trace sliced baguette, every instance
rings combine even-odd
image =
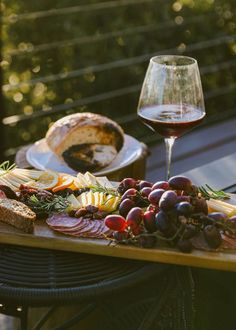
[[[22,230],[27,233],[32,233],[34,229],[34,222],[36,218],[36,214],[29,208],[24,204],[18,201],[12,199],[4,198],[0,200],[0,221],[1,221]]]

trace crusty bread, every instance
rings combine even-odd
[[[16,200],[5,198],[1,199],[0,200],[0,221],[11,225],[17,228],[22,230],[27,233],[32,233],[34,228],[34,222],[36,218],[36,214],[29,208],[24,204]]]
[[[78,150],[73,146],[79,146],[79,154],[77,155],[79,162],[74,167],[79,166],[75,169],[81,170],[81,165],[83,170],[88,170],[92,169],[94,170],[107,165],[111,162],[122,147],[124,142],[124,133],[121,127],[116,123],[107,117],[92,113],[76,113],[62,118],[55,122],[49,129],[46,135],[46,141],[49,147],[55,155],[67,162],[72,167],[73,167],[68,160],[68,151],[73,147],[73,153]],[[99,161],[94,154],[94,147],[95,143],[98,147],[102,145],[111,147],[109,149],[104,148],[101,152],[105,155],[102,162]],[[83,160],[89,155],[91,163],[91,168],[88,163],[83,164]],[[85,146],[86,152],[85,156],[81,155],[81,146]],[[73,159],[72,164],[76,163],[76,159]],[[107,157],[105,156],[107,151]]]

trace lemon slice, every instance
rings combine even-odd
[[[49,190],[56,186],[58,184],[59,178],[59,174],[55,173],[57,172],[49,171],[44,171],[39,177],[36,181],[31,181],[27,183],[27,185],[34,188],[41,189]]]

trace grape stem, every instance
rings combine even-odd
[[[106,239],[109,239],[110,241],[109,246],[112,242],[118,244],[116,243],[127,244],[131,243],[133,244],[138,243],[138,239],[141,237],[147,237],[154,236],[158,239],[167,242],[171,242],[175,240],[181,233],[185,227],[184,223],[183,225],[182,223],[176,232],[172,237],[167,238],[162,236],[159,231],[157,231],[151,234],[149,233],[143,233],[139,235],[130,237],[130,238],[119,241],[115,240],[116,239],[106,237]]]

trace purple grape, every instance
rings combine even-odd
[[[148,232],[152,233],[156,231],[155,216],[155,212],[153,211],[147,211],[144,213],[143,220],[144,226]]]
[[[169,183],[166,181],[157,181],[157,182],[153,184],[152,189],[153,190],[157,189],[161,189],[168,190],[169,188]]]
[[[119,185],[117,189],[120,194],[122,194],[126,191],[131,188],[136,188],[136,185],[137,181],[135,179],[131,178],[126,178],[122,180]]]
[[[152,183],[147,181],[141,180],[137,185],[137,189],[140,190],[141,190],[146,187],[151,187],[154,185]]]
[[[187,216],[191,215],[191,212],[192,214],[194,208],[193,207],[189,202],[187,202],[183,201],[185,202],[181,202],[177,204],[176,203],[176,208],[177,212],[181,215]]]
[[[168,181],[169,184],[172,189],[177,190],[181,190],[188,191],[190,188],[192,184],[191,180],[184,176],[172,176]]]
[[[150,193],[151,193],[152,189],[151,187],[146,187],[142,188],[140,192],[143,197],[147,197],[147,199]]]
[[[156,229],[162,232],[167,232],[170,227],[170,221],[168,215],[163,211],[161,211],[157,213],[155,217],[155,221]]]
[[[126,217],[129,211],[134,207],[135,207],[135,202],[128,198],[127,198],[123,200],[122,200],[119,206],[119,214],[124,217]]]
[[[174,191],[168,190],[162,194],[162,195],[160,199],[159,204],[160,209],[165,210],[169,210],[174,207],[177,202],[177,195]]]
[[[123,194],[121,199],[123,200],[127,198],[134,198],[137,194],[137,190],[133,188],[128,189],[124,194]]]
[[[163,193],[165,193],[165,190],[163,189],[156,189],[154,190],[149,194],[148,199],[151,204],[158,205],[161,197],[162,197]]]

